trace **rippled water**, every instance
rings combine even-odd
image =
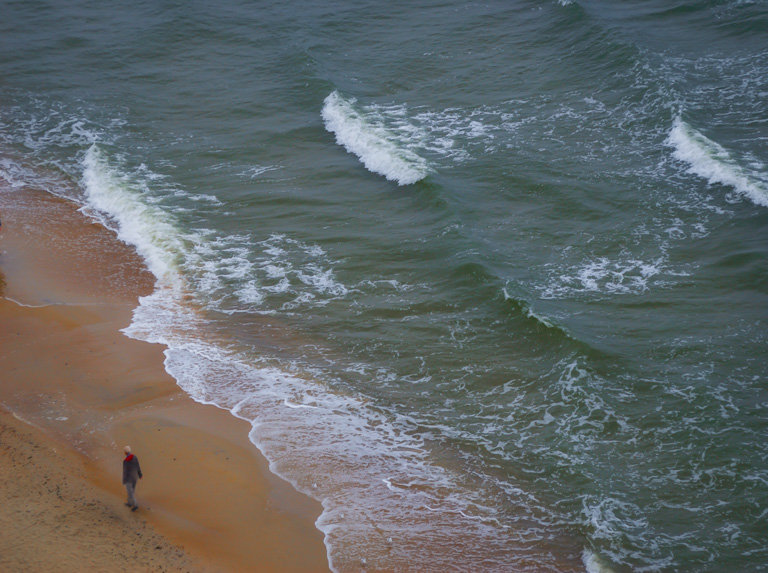
[[[219,4],[138,2],[123,8],[79,1],[64,5],[10,4],[0,24],[0,175],[10,193],[30,185],[71,199],[137,249],[157,278],[156,290],[138,306],[127,335],[167,344],[166,368],[193,397],[228,409],[252,424],[251,438],[279,473],[324,504],[318,527],[325,533],[331,565],[339,571],[357,568],[418,570],[760,570],[766,562],[766,324],[768,305],[768,107],[768,7],[757,1],[607,3],[584,1],[387,4],[299,2],[270,7],[229,0]]]

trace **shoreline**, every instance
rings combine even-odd
[[[184,393],[164,368],[163,347],[129,338],[119,331],[129,325],[139,297],[150,293],[155,282],[136,253],[103,227],[86,219],[71,202],[38,191],[25,189],[0,193],[1,220],[0,237],[0,321],[6,326],[0,334],[0,406],[16,415],[2,414],[2,427],[26,436],[40,448],[61,453],[45,458],[44,475],[67,475],[69,466],[83,466],[75,483],[89,499],[102,499],[110,515],[109,528],[99,525],[102,543],[123,542],[125,531],[110,525],[127,522],[163,539],[152,552],[168,558],[161,566],[170,570],[221,571],[329,571],[322,533],[314,525],[323,507],[269,471],[268,464],[248,438],[249,424],[219,409],[195,402]],[[138,511],[133,514],[123,504],[125,492],[120,482],[122,446],[129,443],[141,461],[144,477],[137,486]],[[51,549],[65,546],[65,531],[48,532],[33,522],[5,552],[0,562],[13,569],[14,554],[23,564],[23,548],[31,547],[36,533],[47,537]],[[107,571],[124,569],[126,556],[106,552],[94,567]],[[62,521],[77,520],[81,506],[57,507],[55,496],[47,502]],[[6,493],[21,483],[13,474],[1,489]],[[0,519],[13,521],[13,512],[6,504],[0,511]],[[33,456],[30,464],[44,463]]]

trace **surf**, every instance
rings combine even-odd
[[[83,170],[81,183],[85,195],[86,205],[81,210],[117,234],[120,240],[135,247],[146,263],[150,271],[163,286],[178,286],[179,276],[175,260],[177,255],[184,250],[178,239],[179,234],[168,214],[143,200],[141,195],[140,182],[131,180],[130,176],[111,166],[105,153],[94,143],[87,150],[82,161]]]
[[[326,129],[336,135],[336,142],[358,158],[368,170],[402,186],[413,184],[425,178],[430,172],[430,168],[426,160],[406,147],[399,145],[396,136],[374,117],[366,115],[355,108],[356,100],[343,98],[336,90],[325,98],[322,114]]]
[[[718,143],[708,138],[678,117],[677,117],[665,143],[674,149],[673,157],[689,165],[687,171],[707,180],[711,184],[720,184],[731,187],[738,193],[759,206],[768,207],[768,177],[759,171],[742,166],[734,159],[731,153]]]
[[[460,533],[469,543],[430,557],[434,564],[426,570],[443,570],[448,562],[484,563],[486,570],[504,570],[517,559],[514,544],[510,544],[495,499],[495,486],[471,487],[456,467],[445,467],[435,462],[423,433],[439,435],[447,430],[436,427],[415,429],[412,418],[371,404],[370,399],[357,393],[333,391],[333,380],[324,379],[322,371],[312,372],[276,359],[251,354],[218,332],[208,316],[194,277],[206,263],[195,243],[204,241],[208,259],[221,256],[229,243],[183,229],[177,217],[152,199],[152,175],[132,170],[107,148],[94,143],[83,153],[81,184],[88,213],[136,249],[157,279],[154,293],[140,298],[130,325],[121,331],[128,337],[165,346],[165,369],[191,399],[226,410],[250,424],[249,441],[266,456],[272,472],[324,505],[315,525],[324,535],[331,571],[346,570],[363,559],[378,567],[406,568],[415,549],[414,524],[403,516],[415,515],[430,527],[418,539],[428,547],[444,547],[449,539]],[[335,296],[344,295],[345,287],[317,263],[324,261],[322,250],[275,235],[258,246],[273,253],[266,259],[274,264],[288,247],[310,252],[306,264],[292,270],[294,284],[305,284],[315,292]],[[243,273],[242,281],[252,280],[254,267],[240,268],[241,257],[216,270],[230,280]],[[409,486],[392,491],[382,480]],[[533,540],[521,539],[522,547]]]

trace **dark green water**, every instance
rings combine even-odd
[[[760,1],[420,3],[297,2],[277,6],[227,0],[223,2],[134,2],[129,8],[93,2],[3,2],[0,23],[0,174],[8,193],[29,185],[69,197],[135,247],[158,278],[156,293],[142,300],[127,334],[168,345],[166,368],[194,398],[226,408],[253,423],[252,440],[272,462],[272,469],[324,503],[320,521],[334,569],[432,570],[749,571],[767,569],[765,521],[768,507],[766,348],[768,304],[768,6]]]

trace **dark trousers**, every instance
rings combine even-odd
[[[135,492],[136,482],[127,482],[124,484],[127,492],[127,505],[133,507],[137,507],[135,496]]]

